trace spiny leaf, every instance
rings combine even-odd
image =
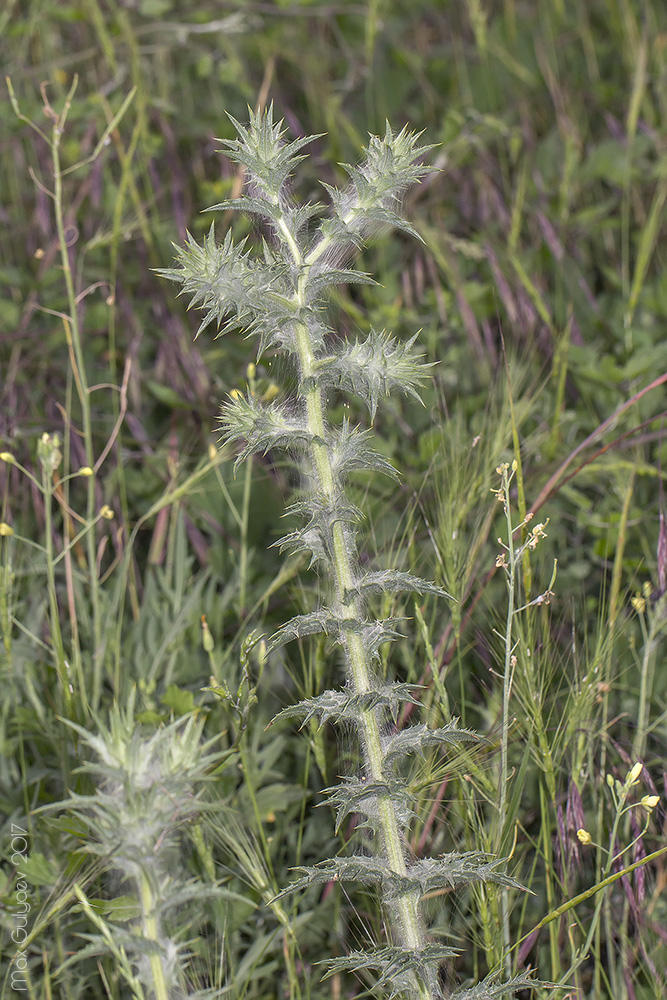
[[[388,619],[361,623],[357,633],[361,636],[366,655],[372,660],[379,658],[379,650],[384,643],[401,638],[401,634],[393,627],[400,622],[400,618],[390,618]]]
[[[313,719],[317,720],[320,728],[328,721],[335,722],[346,720],[358,722],[361,713],[376,709],[387,710],[395,721],[399,706],[404,703],[420,704],[413,694],[416,686],[403,683],[391,683],[374,690],[358,694],[342,691],[328,690],[319,695],[302,701],[281,711],[273,720],[289,717],[303,717],[302,728]]]
[[[423,757],[426,749],[433,747],[439,748],[449,746],[455,746],[467,742],[485,742],[479,735],[469,730],[458,728],[457,720],[452,720],[447,726],[436,729],[430,729],[425,725],[419,725],[408,727],[396,734],[389,737],[384,745],[384,765],[392,766],[407,755],[415,753]]]
[[[241,211],[260,216],[273,224],[276,234],[284,240],[284,233],[279,223],[284,222],[291,233],[297,234],[306,226],[312,217],[320,213],[322,209],[322,204],[308,202],[298,206],[282,204],[260,196],[245,195],[239,198],[229,199],[209,207],[206,211],[225,211],[232,210]],[[368,283],[375,283],[372,279],[368,278]],[[349,272],[352,276],[360,272]]]
[[[321,227],[321,240],[332,245],[358,242],[359,238],[366,238],[389,226],[400,228],[421,239],[418,234],[397,212],[402,194],[407,188],[434,169],[419,162],[433,146],[417,147],[419,134],[411,133],[404,129],[396,136],[387,122],[384,137],[371,136],[364,161],[357,165],[341,164],[351,179],[351,185],[341,191],[325,184],[333,205],[333,219],[325,221]],[[317,255],[317,244],[313,252]]]
[[[236,461],[235,468],[250,455],[256,453],[265,454],[272,448],[292,448],[312,442],[313,436],[308,430],[306,420],[298,413],[291,412],[284,404],[278,403],[266,405],[250,393],[246,396],[236,394],[221,406],[220,421],[223,433],[223,441],[227,442],[240,438],[246,439],[246,445]]]
[[[318,884],[326,884],[333,881],[356,881],[369,885],[376,885],[381,882],[386,870],[386,861],[382,858],[370,856],[358,856],[327,859],[312,867],[300,866],[293,870],[304,873],[288,885],[274,898],[279,899],[294,892],[309,888]]]
[[[421,401],[417,390],[426,379],[428,370],[432,366],[421,361],[423,354],[415,348],[416,336],[403,344],[384,331],[380,332],[372,330],[366,339],[345,342],[336,346],[333,352],[317,359],[312,380],[322,386],[349,391],[363,400],[373,420],[380,400],[395,390]],[[306,380],[304,387],[309,387]]]
[[[342,523],[345,542],[349,552],[353,552],[355,547],[355,533],[349,527],[362,519],[361,511],[343,494],[339,492],[332,497],[327,497],[322,494],[302,498],[287,509],[286,514],[296,514],[307,518],[307,523],[302,527],[278,540],[272,545],[294,553],[309,550],[312,554],[310,565],[319,560],[330,564],[333,558],[333,526],[337,523]]]
[[[379,200],[386,204],[387,200],[396,201],[407,188],[435,169],[421,162],[434,145],[417,146],[421,133],[410,132],[405,126],[397,135],[386,121],[384,137],[370,135],[365,160],[354,166],[343,165],[354,182],[361,204],[368,200],[375,203]]]
[[[338,833],[342,823],[349,814],[358,813],[366,817],[366,822],[360,825],[370,827],[376,831],[378,816],[378,802],[382,799],[391,802],[399,824],[403,829],[407,827],[414,815],[410,802],[410,796],[404,782],[394,776],[390,776],[383,782],[352,778],[344,778],[339,785],[324,789],[322,793],[328,796],[328,803],[333,805],[336,810],[335,832]]]
[[[491,858],[481,852],[448,853],[436,859],[430,858],[419,859],[409,865],[405,876],[392,872],[385,875],[383,888],[385,898],[392,899],[417,891],[422,896],[440,889],[451,889],[472,883],[489,882],[522,890],[526,888],[503,872],[497,872],[497,866],[504,863],[504,859]]]
[[[367,441],[373,434],[369,431],[364,431],[350,425],[349,420],[345,419],[333,439],[331,462],[333,470],[340,484],[352,471],[359,470],[377,472],[390,477],[397,481],[400,476],[391,463],[376,451],[368,446]]]
[[[374,285],[379,283],[368,274],[357,270],[334,268],[328,268],[317,273],[311,268],[308,274],[306,293],[309,300],[315,299],[335,285],[353,283],[357,284]]]
[[[391,998],[404,996],[414,991],[414,979],[431,990],[434,996],[442,996],[435,980],[434,972],[441,963],[459,955],[461,951],[437,944],[430,944],[418,949],[403,948],[398,946],[388,946],[367,951],[354,951],[348,955],[325,960],[322,964],[328,965],[324,980],[339,972],[379,971],[380,975],[375,984],[376,988],[381,987],[388,991],[386,995]]]
[[[271,636],[267,643],[267,652],[271,652],[283,645],[293,640],[315,634],[322,633],[335,638],[339,638],[344,627],[343,619],[336,615],[334,611],[323,606],[317,611],[297,616],[287,622]]]
[[[418,860],[409,865],[405,875],[390,869],[385,858],[366,856],[328,859],[312,867],[298,867],[304,874],[283,891],[282,895],[317,884],[327,883],[331,881],[357,881],[364,884],[379,885],[384,899],[390,901],[415,892],[421,897],[438,890],[456,888],[476,882],[491,882],[526,891],[524,886],[505,874],[496,870],[503,859],[488,860],[490,856],[477,852],[447,854],[438,859],[429,858]]]
[[[428,593],[454,600],[454,598],[443,589],[435,584],[417,577],[405,572],[393,570],[378,571],[366,573],[353,588],[349,588],[345,592],[344,602],[348,603],[355,598],[369,593],[376,594],[383,594],[387,592],[412,592],[422,595]]]
[[[269,266],[252,259],[244,252],[245,240],[235,245],[232,241],[231,233],[227,233],[222,244],[216,242],[213,224],[200,246],[188,232],[185,247],[175,246],[177,267],[169,269],[158,269],[157,273],[182,285],[181,294],[190,295],[189,308],[196,307],[204,311],[205,315],[197,331],[196,336],[214,321],[219,326],[227,320],[227,328],[234,326],[247,334],[258,333],[262,339],[272,338],[274,342],[278,332],[287,337],[284,328],[293,322],[295,306],[290,303],[288,287],[286,283],[287,270],[285,265]]]
[[[288,142],[284,142],[285,131],[282,120],[274,124],[273,115],[273,103],[267,110],[255,112],[249,107],[250,122],[247,127],[242,125],[232,116],[228,115],[240,138],[231,140],[221,140],[224,151],[229,158],[246,166],[250,187],[258,187],[268,199],[278,203],[283,186],[295,165],[305,158],[305,154],[299,154],[299,150],[320,136],[307,136]]]
[[[515,995],[520,989],[555,988],[555,984],[541,982],[534,979],[528,974],[521,974],[501,983],[496,977],[489,977],[471,988],[458,990],[449,996],[449,1000],[503,1000],[507,997]]]
[[[311,613],[297,616],[289,621],[273,634],[267,644],[268,653],[288,642],[314,634],[323,633],[342,643],[347,635],[355,634],[360,636],[365,648],[370,656],[376,656],[381,645],[400,637],[400,633],[396,632],[394,626],[401,620],[392,618],[383,620],[361,621],[355,618],[342,618],[331,609],[325,607]]]

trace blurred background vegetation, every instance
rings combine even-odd
[[[502,0],[225,1],[8,0],[0,14],[0,56],[16,98],[0,98],[0,448],[12,458],[1,466],[2,813],[22,818],[77,786],[78,745],[58,717],[90,727],[137,688],[137,718],[151,723],[203,706],[209,735],[221,731],[235,763],[220,773],[218,800],[239,813],[247,845],[219,831],[208,851],[246,901],[206,913],[193,945],[200,981],[240,996],[286,996],[296,988],[284,969],[285,931],[249,870],[251,857],[278,888],[298,861],[316,861],[333,825],[316,792],[348,766],[331,733],[263,729],[280,707],[333,681],[337,665],[322,645],[308,644],[242,666],[240,641],[253,628],[266,632],[309,603],[315,579],[271,549],[290,484],[289,472],[258,459],[233,476],[233,454],[216,449],[216,412],[225,393],[245,385],[253,347],[238,337],[194,337],[198,322],[152,269],[168,266],[187,229],[199,239],[212,223],[206,207],[238,192],[243,178],[218,151],[217,138],[233,135],[230,120],[271,101],[293,136],[318,133],[297,183],[300,198],[322,198],[319,182],[339,183],[371,133],[408,123],[435,144],[436,172],[407,196],[405,212],[425,242],[394,235],[365,252],[359,262],[381,285],[339,289],[332,304],[334,329],[344,335],[373,327],[420,338],[434,369],[423,405],[390,401],[374,422],[380,445],[404,475],[401,489],[364,481],[357,485],[369,514],[367,547],[373,562],[430,574],[458,599],[452,610],[423,601],[409,616],[390,668],[399,678],[424,683],[425,716],[436,726],[449,713],[491,737],[490,751],[450,776],[438,761],[415,768],[423,803],[413,838],[418,853],[480,847],[513,856],[512,867],[537,895],[518,900],[513,919],[517,942],[547,913],[598,879],[605,855],[577,844],[576,828],[584,825],[602,845],[614,823],[605,774],[623,777],[637,758],[645,763],[643,792],[664,795],[645,828],[639,812],[627,815],[619,846],[639,837],[623,864],[664,845],[667,672],[662,651],[667,542],[662,525],[667,301],[664,236],[667,189],[667,9],[652,0]],[[667,950],[664,857],[618,882],[595,915],[596,896],[526,940],[513,956],[555,982],[571,968],[592,920],[599,920],[588,957],[571,974],[584,996],[634,999],[664,996]],[[63,964],[87,923],[70,886],[93,876],[76,850],[80,833],[63,819],[32,822],[32,879],[41,907],[31,960],[33,996],[124,995],[111,963],[104,993],[91,959]],[[495,633],[506,613],[506,581],[494,570],[502,524],[496,465],[517,458],[515,524],[533,509],[549,535],[522,565],[525,605],[546,591],[558,559],[552,602],[530,606],[518,621],[511,822],[505,830],[493,831],[502,644]],[[297,969],[304,995],[331,995],[311,963],[355,946],[377,920],[363,899],[330,892],[294,903],[291,921],[300,947]],[[454,981],[480,975],[497,960],[492,898],[447,901],[446,922],[456,942],[473,941],[451,973]],[[252,377],[259,393],[284,391],[290,376],[265,357]],[[202,691],[211,675],[241,694],[237,708]],[[257,238],[247,222],[217,214],[216,231]],[[202,846],[189,863],[204,878]],[[54,135],[69,96],[71,104],[62,134]],[[346,996],[359,985],[335,982]]]

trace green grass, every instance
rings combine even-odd
[[[196,709],[224,757],[206,791],[214,805],[181,834],[180,874],[210,888],[171,929],[189,946],[192,984],[247,998],[352,995],[359,983],[343,975],[321,984],[317,961],[363,947],[381,928],[370,898],[334,887],[270,904],[292,868],[342,851],[351,829],[336,837],[318,793],[353,765],[331,731],[266,725],[278,709],[340,682],[324,644],[305,642],[283,654],[242,653],[242,640],[310,607],[317,580],[268,546],[285,531],[276,518],[290,487],[290,469],[256,459],[233,476],[234,451],[216,449],[218,404],[232,388],[243,388],[254,349],[239,337],[193,339],[196,322],[151,270],[168,265],[187,225],[199,239],[211,221],[200,209],[237,193],[241,176],[218,152],[214,138],[233,135],[225,111],[244,121],[247,107],[272,100],[294,134],[323,133],[305,164],[299,193],[317,197],[317,178],[341,182],[340,161],[355,162],[367,135],[390,123],[426,129],[441,171],[407,196],[405,212],[425,243],[396,237],[365,250],[360,263],[382,286],[337,290],[333,304],[335,326],[346,333],[386,328],[402,339],[417,331],[435,368],[424,405],[392,401],[375,420],[384,453],[405,473],[399,488],[371,479],[357,483],[358,499],[371,512],[366,545],[375,563],[435,578],[459,603],[385,601],[381,613],[411,616],[391,661],[392,677],[423,684],[421,720],[438,727],[453,715],[490,738],[484,751],[444,764],[436,757],[415,763],[411,782],[420,802],[410,841],[420,855],[483,849],[511,857],[509,868],[535,895],[484,889],[432,902],[449,942],[466,948],[448,971],[448,988],[496,967],[508,925],[513,968],[536,967],[542,979],[573,984],[581,997],[647,1000],[665,995],[664,872],[667,718],[663,656],[665,551],[660,547],[667,300],[663,245],[667,19],[661,4],[634,0],[435,5],[429,2],[132,4],[25,0],[0,13],[0,53],[21,112],[44,132],[41,138],[0,99],[0,285],[1,391],[2,511],[0,767],[4,857],[2,995],[10,996],[16,890],[10,824],[28,831],[19,869],[30,887],[30,997],[133,996],[121,957],[83,951],[87,938],[130,919],[119,903],[129,892],[105,875],[71,809],[36,811],[96,789],[79,765],[95,758],[65,719],[95,735],[120,710],[150,728]],[[495,467],[517,460],[508,506],[515,529],[532,510],[548,535],[515,568],[516,611],[507,676],[508,577],[494,563],[508,536]],[[273,395],[286,373],[267,356],[252,374],[258,393]],[[78,80],[62,135],[53,137],[76,73]],[[652,859],[590,895],[589,890],[650,854]],[[645,764],[637,785],[623,784],[636,759]],[[500,771],[510,775],[499,822]],[[653,793],[663,797],[651,813],[637,803]],[[202,689],[226,683],[228,700]],[[235,219],[235,237],[254,232]],[[551,588],[551,603],[530,604]]]

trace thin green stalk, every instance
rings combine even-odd
[[[507,583],[507,607],[504,646],[503,692],[498,820],[500,844],[504,841],[507,813],[507,785],[509,778],[508,755],[510,719],[510,702],[514,664],[513,621],[515,613],[516,559],[514,544],[514,532],[511,515],[509,486],[516,466],[515,460],[511,472],[506,464],[501,466],[503,503],[506,521],[508,542],[507,547],[508,562]],[[511,975],[511,945],[509,915],[509,891],[504,885],[501,889],[501,911],[503,946],[503,964],[507,975]]]
[[[42,472],[42,488],[44,499],[45,562],[50,613],[50,623],[55,663],[65,707],[66,714],[71,717],[72,709],[72,691],[67,669],[66,657],[61,627],[54,568],[53,528],[52,513],[53,496],[52,473],[48,466],[44,466]]]
[[[644,641],[640,671],[640,686],[636,728],[633,741],[632,756],[635,760],[643,760],[649,724],[650,708],[652,701],[654,676],[655,672],[655,652],[658,636],[664,629],[664,623],[662,609],[657,606],[651,610],[648,630],[643,612],[639,616]],[[640,599],[646,604],[645,597]]]
[[[603,663],[603,671],[601,681],[602,700],[601,709],[601,732],[606,735],[609,716],[609,699],[612,682],[612,662],[616,624],[620,607],[621,585],[627,526],[634,489],[635,473],[633,468],[625,493],[618,531],[618,539],[613,563],[608,621],[608,642]],[[595,992],[599,993],[602,988],[600,978],[601,963],[600,958],[602,941],[601,926],[598,922],[595,940],[595,952],[597,957],[594,974]],[[600,770],[603,775],[607,769],[607,738],[602,738]],[[601,796],[598,804],[597,829],[603,829],[604,800]],[[608,914],[611,903],[606,897],[602,902],[607,908]],[[601,866],[601,853],[598,848],[596,863]]]
[[[78,81],[75,77],[60,115],[55,118],[52,132],[51,149],[54,179],[53,201],[60,256],[68,303],[68,317],[65,326],[68,343],[72,349],[75,362],[74,375],[81,409],[85,463],[91,470],[95,467],[90,399],[78,314],[77,298],[70,264],[68,240],[64,222],[63,177],[60,156],[60,143]],[[86,537],[89,583],[92,608],[93,638],[92,658],[93,668],[93,702],[97,703],[99,690],[101,683],[99,659],[102,651],[95,534],[91,528]],[[95,475],[87,478],[86,507],[86,521],[92,526],[95,512]]]

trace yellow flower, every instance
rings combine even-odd
[[[592,843],[592,838],[590,833],[584,829],[578,829],[577,832],[577,837],[582,845],[587,846]]]
[[[639,614],[643,614],[645,610],[646,606],[646,602],[645,598],[638,595],[636,595],[631,598],[631,603],[633,607]]]
[[[6,463],[11,464],[15,462],[14,456],[10,453],[5,451],[0,453],[0,460]]]
[[[659,795],[645,795],[641,800],[641,805],[650,811],[651,810],[656,807],[659,801]]]
[[[636,762],[628,774],[626,780],[629,784],[633,784],[637,783],[643,768],[643,764],[640,762]]]
[[[109,506],[105,504],[100,510],[100,516],[106,519],[110,520],[114,518],[114,512]]]
[[[10,536],[14,534],[14,529],[10,525],[5,522],[0,522],[0,536],[5,537]]]
[[[86,477],[89,477],[93,475],[93,469],[88,466],[83,466],[78,471],[78,475]]]

